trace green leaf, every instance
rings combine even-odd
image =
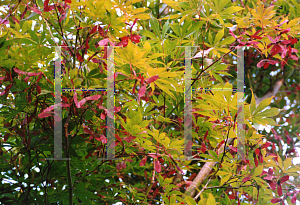
[[[231,44],[235,41],[235,38],[232,36],[228,36],[230,37],[227,37],[218,44],[218,46],[221,46]]]
[[[147,30],[141,30],[140,33],[141,35],[149,37],[153,39],[157,39],[157,36],[156,36],[151,32]]]
[[[215,45],[219,42],[220,42],[224,35],[224,27],[222,30],[218,32],[216,36],[214,41],[214,45]]]
[[[255,115],[257,118],[258,116],[265,117],[272,117],[278,115],[280,113],[280,109],[274,108],[268,108],[270,109],[266,109],[266,110]]]
[[[30,35],[32,39],[33,40],[38,44],[39,43],[39,39],[37,35],[34,31],[30,30],[28,30],[28,32]]]
[[[244,8],[237,6],[232,6],[228,8],[221,12],[221,14],[231,14],[239,11],[244,9]]]
[[[209,29],[208,40],[211,46],[212,45],[213,45],[212,35],[210,31]]]
[[[211,73],[216,80],[222,83],[224,83],[224,82],[221,76],[216,74],[215,72],[211,72]]]
[[[168,19],[166,23],[165,21],[165,23],[162,30],[162,38],[165,38],[165,35],[167,31],[170,27],[169,22],[169,21]]]
[[[268,106],[269,106],[273,97],[265,99],[262,101],[261,102],[257,107],[253,115],[255,115],[259,112],[266,108]]]
[[[94,114],[95,113],[91,110],[87,110],[85,116],[85,120],[89,120],[92,119],[92,118]]]
[[[256,100],[253,92],[251,89],[252,95],[250,109],[250,113],[253,114],[256,108]]]
[[[195,200],[191,197],[189,196],[185,196],[185,202],[189,205],[196,205],[196,204]]]
[[[161,38],[160,33],[160,29],[158,20],[152,16],[151,17],[150,21],[151,29],[152,27],[154,34],[155,32],[155,35],[159,37],[160,40]]]
[[[259,165],[254,171],[254,172],[252,176],[257,176],[261,174],[263,170],[263,165]]]

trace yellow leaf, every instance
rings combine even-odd
[[[285,170],[287,170],[292,164],[292,158],[288,158],[284,160],[283,165]]]
[[[257,176],[261,174],[263,170],[263,165],[259,165],[254,171],[253,176]]]
[[[142,13],[144,14],[138,14],[133,16],[134,19],[137,18],[141,20],[146,20],[150,19],[150,16],[146,13]]]
[[[214,45],[215,45],[219,42],[220,42],[224,35],[224,27],[222,30],[218,32],[216,36],[214,41]]]
[[[209,193],[209,195],[206,205],[216,205],[216,202],[214,197],[213,194]]]
[[[228,173],[227,172],[227,176],[223,177],[222,178],[220,182],[219,186],[223,186],[225,182],[226,182],[230,179],[231,175]],[[218,173],[219,173],[219,172],[218,171]]]
[[[221,12],[221,14],[231,14],[239,11],[244,9],[244,8],[237,6],[232,6],[228,8]]]

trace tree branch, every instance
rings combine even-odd
[[[272,90],[267,93],[262,97],[261,98],[257,98],[257,96],[255,96],[256,100],[256,105],[257,105],[262,101],[265,99],[269,98],[276,95],[278,92],[284,81],[283,77],[282,79],[278,80],[275,84]]]

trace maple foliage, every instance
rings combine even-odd
[[[299,176],[300,167],[293,162],[300,139],[299,96],[300,92],[299,43],[300,4],[294,0],[280,1],[219,1],[215,0],[199,1],[182,1],[164,0],[160,3],[148,0],[117,1],[21,0],[22,1],[0,2],[4,6],[0,18],[0,82],[2,86],[0,93],[1,103],[0,111],[1,135],[1,171],[6,181],[0,185],[0,201],[4,204],[113,204],[119,202],[126,204],[186,204],[190,205],[239,204],[295,204],[299,196],[300,181]],[[238,48],[244,48],[245,93],[246,99],[241,109],[237,107],[238,92],[234,88],[238,85],[236,60]],[[64,160],[55,160],[58,131],[62,141],[60,152]],[[244,157],[239,156],[241,150],[239,130],[244,130]],[[185,79],[188,63],[191,63],[191,79]],[[61,69],[61,81],[56,77],[57,62]],[[190,139],[186,140],[187,126],[191,131]],[[58,61],[55,52],[59,46],[61,51]],[[272,126],[269,133],[260,126]],[[241,113],[245,117],[241,126],[239,119]],[[185,82],[191,82],[192,90],[185,86]],[[285,81],[283,85],[276,90],[277,83]],[[192,159],[183,158],[190,151]],[[115,159],[107,158],[112,150]],[[187,92],[191,92],[191,100],[187,100]],[[191,102],[190,117],[187,104]],[[59,84],[63,89],[58,92]],[[59,122],[62,127],[57,129]]]

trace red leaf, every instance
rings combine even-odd
[[[145,165],[147,160],[147,156],[144,156],[139,165],[140,166],[144,166]]]
[[[19,20],[13,16],[11,16],[15,23],[16,21],[19,25],[20,24]]]
[[[186,153],[189,152],[189,151],[192,147],[193,143],[192,140],[189,140],[186,145],[185,150]]]
[[[284,176],[280,179],[281,184],[289,180],[289,175],[286,175]]]
[[[93,152],[94,151],[92,151],[87,154],[89,155],[86,155],[85,159],[88,159]]]
[[[268,183],[271,189],[275,191],[276,189],[276,184],[272,181],[268,181]]]
[[[122,138],[129,143],[137,137],[134,136],[129,136],[127,137]]]
[[[260,153],[258,156],[258,161],[259,159],[260,163],[263,163],[263,155]]]
[[[2,84],[2,79],[3,81],[6,77],[7,76],[4,76],[0,77],[0,84]]]
[[[127,36],[123,36],[125,37],[121,37],[120,40],[121,40],[117,45],[117,46],[121,46],[126,47],[128,44],[129,37]]]
[[[27,11],[27,6],[26,6],[24,11],[23,12],[20,17],[20,19],[21,21],[24,17]]]
[[[292,45],[297,43],[298,40],[296,38],[292,38],[291,41],[291,43]]]
[[[153,194],[153,200],[155,198],[159,190],[160,189],[156,188]]]
[[[203,154],[204,152],[205,154],[206,148],[206,146],[204,142],[202,142],[201,150]]]
[[[157,80],[159,77],[160,76],[157,75],[153,76],[145,80],[146,84],[147,82],[148,84],[153,82]]]
[[[100,116],[101,119],[104,120],[105,120],[106,117],[104,113],[102,112]]]
[[[268,175],[273,175],[273,169],[271,168],[269,168],[268,173]]]
[[[265,63],[263,68],[266,69],[267,67],[268,69],[269,63]]]
[[[270,145],[271,145],[271,142],[265,142],[267,143],[263,144],[261,148],[263,149],[266,148]]]
[[[276,26],[274,27],[279,27],[285,23],[289,22],[287,21],[289,20],[286,20]]]
[[[6,95],[9,91],[13,84],[9,84],[11,85],[6,86],[5,90],[1,92],[0,96]]]
[[[83,128],[84,132],[85,133],[90,134],[94,134],[94,132],[86,128]]]
[[[265,60],[261,60],[257,65],[257,67],[261,68],[263,65],[265,69],[266,68],[270,65],[269,64],[275,65],[273,64],[279,63],[277,61],[273,60],[263,59]],[[265,65],[266,64],[268,65]]]
[[[285,45],[288,44],[289,44],[293,41],[289,40],[284,40],[280,42]]]
[[[296,192],[293,196],[291,200],[291,204],[292,202],[293,204],[297,202],[296,201],[297,197],[296,199],[298,192]]]
[[[159,161],[158,160],[154,160],[154,168],[156,172],[160,173],[161,171],[161,165]]]
[[[232,151],[237,152],[237,148],[233,147],[234,146],[229,145],[229,147]]]
[[[245,177],[242,181],[242,182],[246,182],[251,179],[251,176],[247,176],[249,177]]]
[[[42,72],[34,73],[28,72],[27,75],[31,77],[33,76],[37,76],[42,74]]]
[[[82,56],[78,53],[76,53],[76,55],[77,59],[81,62],[83,62],[83,60]]]
[[[255,149],[256,156],[257,155],[261,154],[260,153],[260,149],[256,148],[258,149]]]
[[[144,96],[146,89],[146,85],[145,85],[141,87],[138,93],[138,97],[139,99],[138,100],[140,101],[140,97]]]
[[[119,142],[121,142],[123,144],[122,140],[119,135],[116,134],[115,136]]]
[[[11,135],[8,133],[6,133],[4,137],[4,142],[5,142],[9,139],[7,138]]]
[[[107,138],[102,134],[100,134],[100,137],[96,137],[94,138],[98,141],[101,141],[103,143],[107,143]]]
[[[280,46],[276,44],[272,47],[271,52],[271,56],[273,56],[279,53],[280,52],[282,52],[282,50]]]
[[[258,161],[256,155],[254,158],[255,165],[257,168],[258,165]]]
[[[74,95],[74,101],[77,108],[81,108],[81,107],[86,101],[86,99],[82,99],[79,103],[77,99],[77,94],[75,90]]]
[[[95,96],[91,96],[84,98],[87,100],[97,100],[102,97],[100,96],[102,95],[93,95]]]
[[[39,95],[41,92],[41,87],[40,86],[36,84],[36,89]]]
[[[236,195],[234,194],[232,194],[228,196],[230,199],[235,199],[236,197]]]
[[[281,202],[283,200],[280,198],[274,198],[270,201],[275,204],[276,203]]]
[[[30,10],[36,13],[41,15],[42,14],[40,10],[36,7],[28,7],[29,9]]]
[[[72,3],[72,1],[70,0],[65,0],[66,3]]]
[[[90,48],[88,42],[89,44],[89,37],[88,37],[85,43],[85,49],[88,50]]]
[[[97,24],[96,26],[95,26],[90,30],[90,34],[92,34],[96,32],[98,28]]]
[[[43,112],[38,115],[39,118],[43,118],[48,116],[52,116],[48,114],[50,114],[50,110],[51,112],[53,110],[55,105],[52,105],[48,107],[44,110],[43,111]],[[62,107],[69,107],[72,105],[70,104],[61,104]],[[59,106],[59,104],[56,104],[56,106]]]
[[[161,155],[157,153],[149,153],[148,156],[149,156],[156,159]]]
[[[14,68],[14,71],[19,74],[27,75],[27,72],[22,71],[16,68]]]
[[[275,177],[270,175],[269,175],[265,177],[263,178],[267,180],[271,180]]]
[[[134,43],[138,43],[141,41],[138,39],[143,38],[139,35],[133,34],[135,35],[131,35],[131,41],[136,42]]]
[[[291,29],[289,28],[287,29],[286,29],[280,32],[282,33],[279,34],[284,34],[289,32]]]
[[[277,191],[279,196],[283,195],[282,194],[282,189],[281,185],[279,185]]]
[[[106,38],[98,42],[97,47],[100,46],[106,46],[108,44],[109,40],[110,39]]]
[[[254,35],[253,35],[250,37],[257,39],[262,39],[262,37]]]
[[[295,55],[291,55],[290,58],[290,59],[295,60],[297,61],[298,59],[299,58]]]
[[[118,112],[121,111],[121,107],[114,107],[114,112]]]
[[[121,170],[122,169],[121,162],[118,162],[116,166],[116,168],[117,170]]]
[[[122,161],[121,164],[122,168],[125,169],[126,167],[126,161]]]
[[[48,7],[49,1],[50,0],[45,0],[44,3],[44,10]]]
[[[24,132],[20,129],[16,130],[16,132],[19,136],[24,137],[26,136]]]
[[[102,27],[99,26],[98,29],[99,34],[103,37],[105,36],[104,31],[102,28]]]

